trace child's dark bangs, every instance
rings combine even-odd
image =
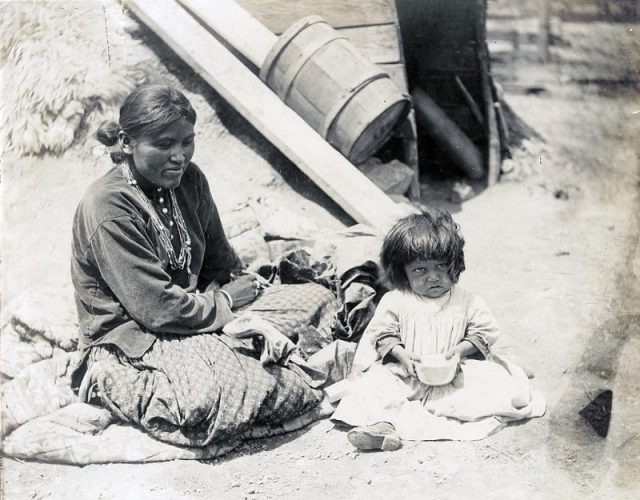
[[[407,239],[408,246],[407,251],[407,262],[412,262],[418,260],[445,260],[446,254],[446,249],[439,240],[438,235],[429,227],[421,226],[423,227],[416,227],[409,235]]]

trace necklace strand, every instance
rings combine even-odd
[[[152,223],[158,234],[160,243],[168,256],[170,265],[172,269],[177,270],[186,268],[190,275],[191,251],[191,241],[180,209],[173,189],[168,189],[171,202],[172,214],[177,226],[180,242],[180,252],[177,256],[173,245],[171,241],[171,234],[170,229],[166,227],[160,218],[147,195],[143,192],[134,178],[130,167],[125,161],[121,166],[121,168],[124,178],[133,189],[149,213]]]

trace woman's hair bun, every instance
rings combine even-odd
[[[118,134],[121,130],[119,124],[112,120],[108,120],[103,122],[99,127],[96,133],[96,138],[104,145],[109,147],[115,145],[118,140]]]

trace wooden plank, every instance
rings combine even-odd
[[[398,32],[395,24],[385,24],[387,25],[364,26],[349,28],[339,28],[340,34],[345,36],[351,41],[364,57],[377,64],[384,64],[397,63],[402,61],[401,50],[399,45]]]
[[[309,15],[318,15],[326,19],[329,24],[335,28],[380,24],[396,23],[396,18],[393,0],[289,0],[236,0],[240,4],[273,32],[279,34],[296,21]]]
[[[280,150],[348,213],[357,221],[385,229],[406,212],[401,206],[397,205],[339,153],[328,144],[301,118],[289,108],[243,64],[185,10],[173,0],[164,0],[160,9],[157,0],[125,0],[125,3],[136,16],[149,27],[261,133]]]
[[[277,36],[273,33],[242,7],[232,0],[216,0],[216,9],[211,9],[210,0],[177,0],[180,4],[205,25],[206,29],[214,33],[239,52],[257,67],[261,67],[269,51],[277,41]]]

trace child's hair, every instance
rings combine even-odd
[[[402,219],[395,224],[385,237],[381,252],[381,261],[386,281],[394,288],[402,290],[410,290],[404,267],[408,264],[417,260],[437,260],[445,262],[449,267],[449,275],[454,283],[458,281],[460,274],[465,270],[464,255],[464,240],[461,234],[459,225],[454,222],[450,214],[446,211],[434,208],[430,208],[419,214],[412,214]]]
[[[169,86],[157,84],[151,84],[137,88],[126,98],[120,109],[119,122],[111,121],[106,121],[101,124],[96,133],[96,138],[103,144],[107,146],[115,146],[118,142],[118,134],[122,130],[131,137],[137,137],[144,133],[151,134],[161,130],[180,118],[184,118],[194,126],[196,121],[196,113],[189,101],[183,93]],[[113,163],[122,163],[126,155],[120,150],[110,152]]]

